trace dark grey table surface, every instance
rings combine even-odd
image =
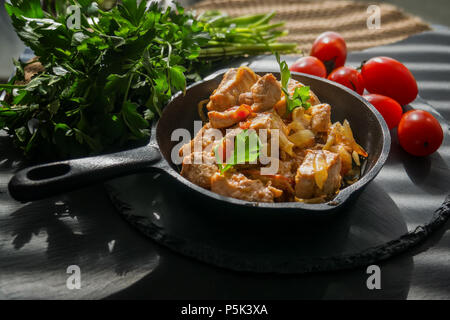
[[[382,275],[382,289],[373,291],[367,290],[366,281],[368,276],[365,269],[329,273],[280,276],[233,272],[210,266],[182,256],[159,246],[141,235],[119,216],[110,202],[103,185],[98,185],[50,199],[26,204],[20,204],[11,199],[7,192],[7,182],[22,158],[13,152],[9,138],[0,136],[0,267],[0,299],[69,299],[90,298],[193,299],[258,299],[343,298],[450,299],[450,241],[449,222],[420,245],[405,253],[380,264]],[[405,62],[417,78],[421,94],[445,119],[450,120],[450,31],[444,27],[433,31],[414,36],[400,43],[350,55],[349,64],[356,65],[369,55],[388,55]],[[69,290],[65,284],[68,278],[67,269],[69,265],[79,265],[81,269],[81,290]],[[450,164],[450,150],[445,146],[439,151],[442,158],[441,167],[448,168]],[[431,187],[434,183],[442,188],[440,181],[427,181]],[[423,208],[432,212],[435,208],[429,207],[425,201]]]

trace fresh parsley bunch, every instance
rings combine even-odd
[[[279,43],[274,41],[285,32],[276,30],[282,24],[270,24],[271,14],[231,18],[216,12],[206,13],[197,18],[179,6],[163,10],[155,3],[148,6],[147,1],[123,0],[109,11],[99,10],[97,3],[87,0],[61,1],[49,10],[42,10],[40,0],[12,0],[6,7],[18,36],[33,50],[46,71],[36,74],[28,84],[24,80],[27,65],[16,61],[16,74],[6,85],[0,85],[8,94],[0,109],[0,129],[6,129],[27,157],[54,158],[68,158],[100,153],[122,148],[135,141],[146,141],[149,136],[150,121],[161,113],[161,109],[175,92],[185,89],[187,82],[199,79],[199,69],[225,57],[233,57],[267,52],[267,46],[254,43],[254,39],[261,37],[268,41],[270,49],[285,52],[295,52],[296,45]],[[76,5],[80,8],[81,24],[78,28],[68,28],[67,21],[71,15],[65,11],[68,5]]]

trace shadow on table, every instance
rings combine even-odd
[[[124,274],[133,269],[138,256],[149,250],[149,246],[141,247],[136,247],[136,236],[133,235],[134,231],[125,226],[121,220],[111,215],[113,208],[105,208],[106,201],[101,200],[104,192],[102,187],[92,187],[82,192],[76,192],[64,197],[64,201],[47,200],[31,203],[11,214],[9,224],[15,250],[22,250],[34,237],[44,232],[47,236],[47,246],[46,253],[48,260],[53,263],[48,268],[58,268],[70,262],[74,264],[83,263],[94,265],[101,262],[103,256],[110,255],[114,259],[115,270],[118,275]],[[90,201],[85,196],[89,194],[95,194],[97,199]],[[54,262],[59,262],[55,266]]]
[[[400,257],[391,262],[381,264],[382,272],[382,290],[371,291],[367,289],[366,281],[369,276],[364,268],[346,271],[297,275],[260,274],[244,272],[235,272],[211,266],[193,259],[185,258],[163,247],[155,246],[161,259],[158,267],[150,274],[130,287],[107,298],[110,299],[323,299],[404,299],[408,295],[411,275],[413,268],[413,260],[411,256]],[[328,225],[328,235],[333,235],[333,239],[341,239],[332,247],[338,250],[353,250],[366,247],[374,243],[372,237],[383,239],[383,232],[401,235],[406,232],[406,227],[397,207],[387,193],[376,183],[372,183],[356,201],[369,202],[368,211],[359,213],[350,208],[347,212],[343,212],[338,221],[334,221],[335,225]],[[136,180],[152,181],[151,174],[133,179],[124,179],[114,182],[125,190],[132,190],[129,183],[139,185],[139,191],[133,192],[133,198],[138,197],[139,208],[142,218],[145,206],[148,212],[159,209],[151,206],[155,198],[165,205],[164,209],[175,215],[179,210],[171,210],[178,205],[164,198],[167,194],[165,188],[172,190],[171,196],[180,202],[185,203],[169,184],[162,176],[158,178],[157,188],[147,184],[147,188]],[[220,230],[213,222],[215,215],[207,219],[202,209],[193,214],[187,208],[181,216],[177,215],[178,219],[188,230],[195,227],[195,234],[207,224],[212,230],[204,234],[209,239],[211,233],[219,237]],[[284,225],[284,233],[292,229],[299,233],[298,240],[308,243],[300,246],[288,241],[284,242],[299,248],[300,252],[309,252],[308,244],[315,244],[322,248],[325,244],[320,234],[314,234],[313,226],[294,225],[288,226]],[[389,217],[383,218],[379,211],[371,211],[370,208],[376,206],[375,201],[381,201]],[[238,235],[232,239],[228,236],[229,241],[240,242],[242,246],[249,246],[250,240],[246,238],[243,243]],[[219,222],[223,232],[232,228],[223,218]],[[347,225],[360,227],[349,232]],[[273,242],[274,233],[272,229],[268,241]],[[157,211],[163,216],[167,218],[167,212]],[[378,195],[375,200],[370,197],[374,194]],[[139,193],[145,196],[145,200],[140,198]],[[200,222],[206,218],[207,222]],[[354,239],[359,239],[357,244]]]
[[[142,237],[119,217],[111,206],[102,186],[95,186],[59,197],[27,204],[7,216],[0,214],[0,243],[4,244],[0,253],[0,268],[4,276],[1,285],[9,297],[22,298],[56,299],[101,298],[129,286],[151,272],[158,263],[159,257],[154,248],[153,244]],[[82,290],[67,290],[66,281],[69,276],[66,272],[69,265],[78,265],[81,270]],[[44,286],[52,289],[41,290]]]
[[[417,186],[429,194],[439,194],[447,188],[450,191],[448,183],[450,180],[450,170],[447,164],[439,153],[433,154],[432,157],[425,157],[423,158],[415,157],[404,152],[405,161],[403,163],[406,172],[411,180]],[[442,179],[432,179],[441,176]],[[439,171],[435,169],[439,167]]]
[[[412,258],[408,256],[400,257],[386,264],[381,264],[382,276],[381,284],[382,290],[368,290],[366,284],[369,276],[364,268],[348,271],[299,275],[268,275],[234,272],[217,268],[183,257],[160,247],[157,251],[162,258],[156,270],[130,287],[108,297],[108,299],[257,299],[377,299],[404,299],[408,296],[410,278],[413,267]]]

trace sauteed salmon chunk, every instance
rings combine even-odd
[[[207,189],[211,189],[211,179],[214,174],[218,172],[218,167],[215,162],[215,158],[203,152],[194,152],[187,156],[183,159],[181,175],[195,184]]]
[[[259,180],[248,179],[245,175],[238,173],[221,175],[219,172],[213,175],[211,182],[211,189],[212,191],[221,195],[227,196],[243,200],[257,202],[274,202],[274,198],[282,196],[282,191],[270,186],[267,186]]]
[[[210,123],[213,128],[227,128],[246,119],[250,115],[252,111],[250,106],[243,104],[239,106],[232,107],[222,112],[216,111],[212,111],[208,112],[208,116]]]
[[[329,104],[319,104],[312,107],[311,108],[311,127],[313,131],[318,132],[328,132],[329,129],[331,124],[330,119],[331,112],[331,108]]]
[[[295,192],[297,197],[303,199],[318,198],[316,197],[329,196],[335,194],[341,185],[341,177],[340,173],[341,169],[341,160],[338,154],[323,150],[309,150],[307,153],[305,158],[297,171],[295,178]]]
[[[279,83],[275,77],[271,74],[267,74],[262,77],[253,85],[251,89],[252,99],[252,110],[256,112],[261,112],[266,111],[270,109],[280,100],[282,91]]]
[[[223,111],[238,104],[240,94],[249,91],[253,85],[257,82],[260,77],[253,72],[249,67],[241,67],[236,69],[234,68],[227,71],[218,87],[211,96],[207,108],[210,111]]]
[[[190,142],[184,145],[179,151],[179,155],[183,157],[189,156],[194,151],[200,152],[211,153],[212,151],[213,142],[217,140],[217,139],[221,139],[221,132],[214,128],[212,128],[210,123],[206,123]]]

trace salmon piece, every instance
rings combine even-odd
[[[285,161],[279,160],[278,165],[278,170],[277,174],[273,175],[262,175],[259,169],[249,169],[242,172],[251,179],[257,179],[262,181],[266,186],[270,181],[270,185],[287,193],[292,195],[296,192],[294,190],[295,178],[294,161]]]
[[[251,89],[253,101],[252,110],[255,112],[261,112],[266,111],[270,109],[280,100],[282,91],[280,84],[275,77],[271,74],[267,74],[262,77],[253,85]]]
[[[265,112],[259,113],[253,118],[248,120],[249,121],[248,128],[256,130],[267,129],[269,135],[272,130],[278,130],[279,134],[279,143],[280,149],[290,155],[294,154],[293,147],[294,149],[294,144],[288,139],[287,135],[289,131],[287,127],[283,121],[277,113],[271,112]]]
[[[279,129],[283,131],[283,133],[288,133],[288,129],[281,118],[275,113],[271,112],[264,112],[260,113],[257,113],[253,118],[249,118],[250,125],[249,128],[257,130],[262,129]]]
[[[273,187],[283,191],[290,195],[295,194],[294,185],[294,179],[279,174],[273,175],[260,175],[258,170],[253,169],[248,171],[250,172],[245,172],[248,177],[252,179],[257,179],[267,185],[268,184]]]
[[[337,192],[341,184],[341,178],[340,174],[341,168],[341,160],[338,154],[324,150],[309,150],[306,155],[304,160],[297,171],[295,179],[295,192],[297,197],[301,199],[309,199],[317,197],[334,195]]]
[[[211,189],[211,179],[214,174],[218,172],[218,166],[216,165],[215,158],[212,156],[203,152],[193,152],[188,156],[183,159],[181,175],[193,183],[199,186],[207,189]]]
[[[331,113],[331,106],[328,104],[320,104],[311,107],[310,110],[312,118],[311,119],[311,127],[313,131],[318,132],[328,132],[329,129],[331,125],[331,119],[330,121]]]
[[[330,151],[336,153],[340,156],[341,162],[341,175],[344,176],[352,169],[352,161],[353,161],[350,148],[340,144],[339,145],[335,145],[330,148]]]
[[[221,175],[219,172],[213,175],[211,182],[211,189],[212,191],[221,195],[252,202],[274,202],[274,198],[282,196],[282,191],[270,186],[266,186],[259,180],[253,180],[249,179],[240,173]]]
[[[251,105],[254,112],[262,112],[267,111],[271,109],[280,101],[282,92],[280,82],[271,74],[267,74],[260,78],[252,87],[250,92],[242,93],[239,97],[239,103]]]
[[[249,67],[241,67],[237,68],[233,68],[227,71],[218,87],[210,97],[210,101],[207,106],[208,111],[224,111],[229,108],[239,104],[239,98],[240,94],[250,91],[251,87],[258,81],[259,77]]]
[[[246,105],[243,105],[230,108],[225,111],[221,112],[217,111],[212,111],[208,112],[208,116],[210,121],[211,126],[214,128],[225,128],[230,127],[235,124],[244,120],[250,115],[251,111],[250,106]]]
[[[265,113],[261,113],[255,114],[257,115],[253,117],[248,119],[248,128],[257,130],[262,129],[269,129],[273,126],[271,125],[273,117],[271,112],[267,112],[263,112]]]
[[[222,138],[222,133],[217,129],[211,127],[210,123],[206,123],[202,128],[191,141],[181,147],[178,154],[182,157],[185,157],[194,152],[194,147],[197,143],[201,146],[201,150],[195,150],[198,151],[203,151],[207,153],[212,153],[213,142],[217,140]]]
[[[251,92],[244,92],[246,93],[241,93],[239,97],[239,104],[253,105],[253,97]]]

